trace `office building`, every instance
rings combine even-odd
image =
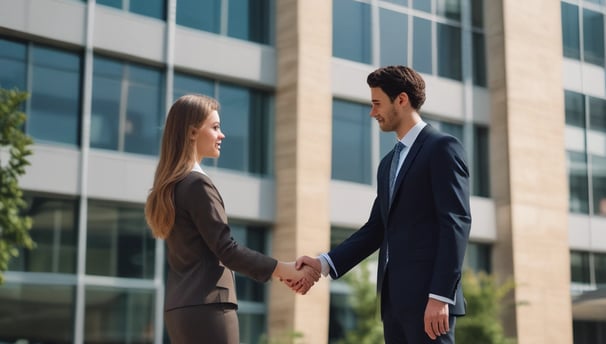
[[[508,334],[516,337],[519,344],[606,342],[606,71],[604,47],[606,4],[603,0],[184,0],[0,0],[0,87],[25,89],[31,95],[22,109],[29,115],[23,130],[35,140],[29,168],[20,182],[29,203],[25,213],[35,220],[31,233],[38,246],[12,262],[0,291],[0,342],[12,343],[20,339],[43,343],[167,343],[162,324],[165,261],[164,242],[154,240],[145,224],[142,208],[153,178],[164,117],[174,98],[189,92],[210,94],[220,100],[222,126],[226,134],[221,158],[201,163],[221,191],[236,240],[283,260],[325,252],[365,222],[375,194],[377,163],[395,144],[394,135],[381,132],[370,116],[367,74],[381,65],[406,64],[421,72],[427,83],[427,100],[420,113],[428,123],[459,138],[467,149],[471,178],[473,226],[465,264],[517,283],[503,323]],[[238,274],[237,286],[242,343],[258,343],[265,332],[276,338],[299,332],[307,343],[327,343],[341,337],[352,321],[347,312],[347,284],[322,279],[307,296],[296,295],[276,281],[260,285]]]

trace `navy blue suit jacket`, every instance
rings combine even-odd
[[[471,223],[469,200],[469,174],[463,147],[457,139],[426,125],[410,148],[397,177],[391,207],[389,200],[389,172],[393,150],[382,159],[378,168],[377,179],[377,194],[368,221],[356,232],[328,253],[338,273],[331,269],[330,275],[334,278],[340,277],[376,250],[380,248],[377,286],[380,293],[384,283],[388,283],[393,308],[405,314],[423,314],[430,293],[455,300],[455,305],[449,307],[450,315],[465,315],[465,302],[460,284],[463,261],[469,235]],[[389,263],[385,264],[387,247],[389,252]]]

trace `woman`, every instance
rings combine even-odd
[[[184,95],[172,105],[166,120],[161,146],[161,150],[152,188],[147,200],[145,210],[146,219],[155,237],[166,240],[169,267],[165,300],[165,325],[172,343],[195,343],[200,342],[234,344],[239,343],[237,308],[233,271],[237,271],[263,283],[273,277],[288,281],[299,281],[299,291],[307,290],[320,276],[312,269],[296,270],[293,263],[284,263],[238,244],[231,236],[222,198],[211,180],[200,167],[199,163],[204,158],[217,158],[220,154],[221,141],[226,137],[220,130],[219,104],[215,99],[202,95]]]

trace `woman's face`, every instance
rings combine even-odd
[[[196,147],[197,161],[199,162],[204,158],[218,158],[220,155],[220,149],[221,143],[225,136],[221,131],[220,126],[220,118],[218,112],[215,110],[209,115],[203,123],[200,128],[196,129],[193,134]]]

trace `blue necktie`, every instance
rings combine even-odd
[[[393,151],[394,151],[392,158],[390,169],[389,182],[389,196],[390,204],[392,199],[394,191],[395,183],[397,176],[396,172],[399,164],[400,153],[405,146],[404,144],[398,141],[395,146]]]

